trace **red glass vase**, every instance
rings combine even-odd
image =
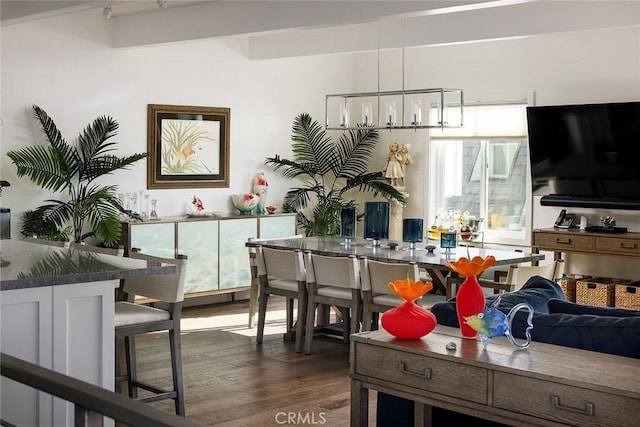
[[[437,322],[436,317],[429,311],[419,306],[412,301],[405,301],[404,303],[394,308],[387,311],[382,315],[381,320],[382,327],[389,333],[399,339],[418,339],[428,334],[435,329]]]
[[[477,337],[477,332],[466,323],[465,318],[483,312],[485,308],[485,296],[476,276],[467,276],[459,288],[456,297],[456,308],[458,320],[460,325],[461,333],[463,338],[474,339]]]

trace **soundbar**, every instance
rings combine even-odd
[[[590,208],[611,209],[636,210],[640,210],[640,200],[636,199],[610,198],[593,198],[574,196],[552,195],[542,196],[540,203],[544,206],[578,207]]]

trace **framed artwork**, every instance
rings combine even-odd
[[[148,128],[147,189],[198,188],[229,188],[230,108],[148,104]]]

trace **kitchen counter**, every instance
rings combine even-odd
[[[110,390],[114,389],[115,367],[114,295],[121,279],[144,276],[176,273],[176,265],[148,266],[146,261],[9,239],[0,241],[0,351],[18,358]],[[4,378],[0,382],[1,403],[0,411],[4,420],[14,425],[45,426],[73,426],[73,405]],[[105,420],[105,426],[113,426],[112,420]]]
[[[73,250],[73,248],[60,248],[34,243],[8,239],[0,242],[0,291],[88,282],[92,282],[150,275],[170,274],[175,272],[175,265],[155,266],[147,266],[146,261]]]

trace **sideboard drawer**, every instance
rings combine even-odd
[[[568,250],[593,250],[595,247],[595,239],[593,236],[583,235],[577,235],[574,233],[560,233],[562,232],[552,233],[536,232],[534,235],[534,246],[538,246],[543,248],[554,249],[563,251]]]
[[[378,378],[383,380],[405,385],[436,394],[446,395],[482,404],[488,404],[488,371],[484,369],[431,357],[427,357],[423,354],[419,355],[371,345],[356,343],[355,348],[357,355],[354,373],[372,378]]]
[[[613,252],[617,254],[627,254],[636,256],[640,255],[640,239],[634,239],[614,237],[598,237],[596,240],[596,249],[602,251]]]
[[[638,401],[636,400],[601,392],[591,389],[576,387],[499,372],[494,372],[494,406],[500,408],[559,422],[583,427],[626,426],[637,426]]]

